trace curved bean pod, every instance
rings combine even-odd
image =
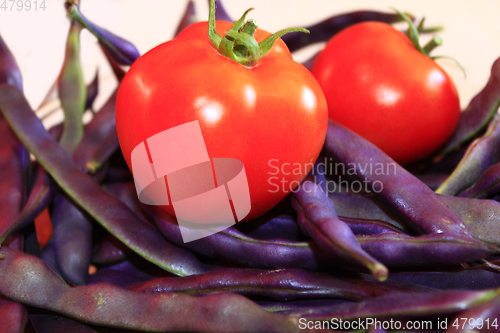
[[[493,333],[499,331],[497,330],[498,324],[493,322],[500,317],[500,298],[497,297],[488,302],[467,310],[460,313],[449,321],[448,329],[444,332],[447,333],[461,331],[476,332],[474,331],[485,332],[489,332]]]
[[[327,155],[332,157],[336,163],[352,166],[355,170],[353,177],[368,183],[377,195],[401,216],[410,223],[415,230],[420,233],[445,233],[470,237],[470,231],[455,213],[428,187],[407,171],[375,146],[355,133],[340,125],[330,121],[328,127],[324,151]],[[378,173],[370,171],[369,165],[381,165],[387,172]],[[389,166],[393,167],[391,173]],[[379,187],[374,187],[378,183]]]
[[[141,55],[134,45],[128,41],[114,34],[107,30],[100,27],[93,23],[80,13],[78,7],[67,1],[66,4],[66,10],[71,18],[78,22],[96,37],[99,41],[109,52],[112,57],[120,64],[129,66]]]
[[[89,266],[91,261],[92,249],[92,222],[87,215],[82,212],[77,206],[62,194],[55,197],[53,210],[51,218],[53,226],[53,235],[55,254],[59,269],[64,278],[73,285],[86,285],[89,275]]]
[[[102,240],[98,243],[97,248],[93,251],[92,258],[92,263],[104,265],[109,264],[116,263],[126,259],[132,250],[127,247],[115,237],[111,234],[107,233]]]
[[[22,78],[20,70],[14,57],[9,49],[0,34],[0,83],[4,83],[9,84],[15,86],[18,90],[23,91]]]
[[[283,40],[287,45],[291,52],[295,51],[301,48],[314,43],[327,41],[328,40],[337,33],[346,28],[357,23],[368,21],[377,21],[391,23],[401,22],[402,18],[398,14],[392,13],[386,13],[374,11],[356,11],[352,12],[330,17],[316,24],[307,27],[305,28],[311,32],[307,35],[295,33],[290,33],[282,37]]]
[[[139,219],[125,204],[102,190],[99,185],[88,175],[81,171],[73,161],[45,130],[42,123],[36,116],[21,92],[12,86],[6,85],[0,85],[0,109],[17,135],[27,148],[67,194],[73,200],[106,229],[130,248],[148,260],[169,271],[179,275],[187,275],[205,272],[205,267],[190,253],[169,243],[155,228]],[[126,225],[122,222],[127,219]]]
[[[476,95],[471,101],[466,109],[461,113],[458,125],[454,133],[446,145],[443,147],[438,155],[443,155],[451,152],[459,146],[470,140],[482,130],[485,128],[500,106],[500,57],[492,65],[490,77],[483,90]]]
[[[468,148],[464,156],[451,175],[446,180],[436,191],[436,193],[450,195],[456,195],[461,191],[473,185],[479,179],[481,175],[487,168],[500,161],[500,114],[496,114],[498,115],[491,121],[485,134],[471,143]]]
[[[219,269],[200,275],[178,278],[178,277],[155,279],[130,288],[139,292],[154,293],[175,292],[196,295],[203,295],[222,292],[233,292],[245,295],[253,295],[269,297],[278,300],[286,301],[304,298],[338,298],[352,300],[357,300],[380,296],[393,291],[408,289],[383,284],[353,279],[335,277],[327,274],[297,269],[279,269],[275,270],[243,269]]]
[[[474,185],[458,194],[459,197],[470,198],[484,198],[491,197],[500,193],[500,163],[496,163],[484,171],[484,172],[476,182]]]
[[[363,267],[372,273],[376,279],[382,281],[386,279],[388,274],[387,268],[363,250],[349,227],[343,222],[339,220],[333,203],[318,185],[308,181],[304,181],[293,193],[292,204],[298,214],[298,224],[302,231],[309,236],[325,251],[345,260],[347,262],[354,262],[358,267]]]
[[[184,13],[177,27],[174,37],[178,36],[183,30],[192,24],[193,24],[199,21],[197,16],[194,2],[191,0],[189,0],[188,4]]]
[[[183,243],[179,228],[175,219],[158,208],[152,207],[144,207],[154,219],[157,226],[167,239],[173,243],[195,252],[216,258],[223,258],[249,267],[272,268],[299,268],[311,270],[328,270],[345,264],[343,260],[330,253],[326,253],[315,244],[310,242],[297,242],[282,240],[259,240],[246,236],[233,228],[229,228],[216,234],[188,243]],[[434,234],[417,237],[408,236],[403,234],[384,234],[372,236],[360,236],[356,238],[361,245],[362,249],[388,267],[418,266],[429,265],[452,265],[482,259],[500,251],[498,247],[472,238],[455,236],[451,237],[440,234]]]
[[[41,166],[35,165],[36,170],[35,171],[34,182],[27,200],[22,209],[12,220],[8,221],[8,225],[2,226],[2,230],[0,233],[0,244],[2,244],[9,236],[22,229],[33,222],[34,218],[38,216],[51,202],[56,191],[55,187],[52,180]],[[8,191],[12,191],[11,187]]]
[[[332,318],[338,318],[344,320],[355,320],[359,318],[393,318],[400,317],[411,318],[431,316],[436,316],[456,314],[464,310],[469,309],[487,302],[496,297],[500,294],[500,289],[480,291],[453,290],[436,292],[423,292],[410,294],[403,292],[397,292],[356,303],[313,309],[304,313],[291,311],[287,311],[279,312],[289,315],[308,319],[309,320],[329,320]]]
[[[445,290],[452,289],[482,290],[496,288],[500,285],[500,274],[483,269],[475,269],[442,271],[438,269],[431,271],[412,271],[392,272],[389,281],[399,281],[432,288]]]
[[[440,195],[441,200],[456,213],[469,228],[474,238],[490,243],[500,245],[500,229],[497,227],[500,220],[500,203],[494,200],[474,199],[462,198],[444,195]],[[368,218],[373,217],[379,220],[385,221],[403,229],[405,221],[388,211],[384,204],[372,196],[351,195],[331,193],[329,195],[335,204],[339,215],[348,217],[361,218]]]
[[[288,332],[299,332],[297,319],[270,313],[264,310],[251,301],[241,296],[232,294],[220,294],[198,297],[175,294],[147,294],[134,292],[107,284],[84,286],[71,288],[51,272],[40,259],[3,247],[0,252],[5,257],[0,262],[0,294],[14,300],[32,306],[57,312],[63,315],[91,324],[127,329],[158,331],[188,331],[219,332],[223,331]]]

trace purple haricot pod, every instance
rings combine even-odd
[[[85,285],[88,281],[92,250],[92,220],[64,195],[61,194],[55,197],[51,219],[53,226],[53,236],[55,253],[58,266],[64,278],[73,285]]]
[[[215,0],[216,9],[215,12],[215,16],[216,20],[223,21],[231,22],[231,23],[235,21],[229,16],[222,3],[222,0]],[[208,0],[209,6],[210,4],[210,0]]]
[[[442,290],[455,289],[480,290],[497,288],[500,284],[500,274],[485,269],[475,268],[471,269],[451,270],[438,270],[439,268],[434,270],[418,271],[404,271],[392,273],[388,280],[389,282],[398,281]]]
[[[234,226],[237,230],[250,237],[263,240],[268,239],[283,239],[295,241],[304,239],[304,235],[298,227],[296,222],[296,218],[290,214],[265,214],[265,215],[252,221],[251,223],[239,223]]]
[[[494,333],[498,332],[498,318],[500,318],[500,297],[497,296],[490,301],[462,312],[457,315],[456,317],[449,320],[448,328],[444,333],[449,333],[461,331],[468,332],[489,332]]]
[[[404,230],[393,225],[387,222],[381,220],[367,219],[360,219],[345,217],[340,217],[340,220],[347,224],[352,231],[356,235],[377,235],[389,233],[391,234],[395,233],[400,234],[405,234]]]
[[[85,125],[83,138],[73,154],[73,160],[83,169],[87,169],[87,165],[101,145],[102,141],[115,129],[115,114],[114,116],[117,91],[116,89],[100,110],[95,115],[89,123]]]
[[[453,135],[444,147],[443,147],[438,155],[448,154],[461,145],[472,139],[486,127],[500,106],[500,57],[492,65],[490,77],[483,90],[476,95],[471,101],[467,108],[461,113],[458,125]]]
[[[443,195],[439,195],[440,199],[462,219],[469,229],[473,237],[482,241],[495,244],[500,245],[500,228],[497,227],[500,222],[500,202],[493,200],[463,198]],[[387,207],[374,196],[349,195],[345,194],[330,193],[329,197],[335,203],[338,213],[342,217],[362,218],[368,219],[372,217],[389,223],[400,228],[405,228],[405,221],[387,209]]]
[[[192,295],[204,295],[222,292],[233,292],[250,296],[262,296],[284,301],[307,298],[311,299],[334,298],[357,300],[381,296],[391,292],[400,291],[409,291],[413,289],[350,278],[336,277],[326,274],[297,269],[282,269],[272,270],[228,268],[215,270],[204,274],[180,278],[176,277],[155,279],[130,288],[135,291],[149,293],[165,293],[169,292],[182,293],[188,293]]]
[[[115,237],[111,234],[107,233],[103,238],[97,245],[93,252],[92,257],[92,263],[102,265],[107,265],[119,262],[124,260],[133,252]]]
[[[193,1],[189,0],[188,4],[180,22],[179,23],[175,32],[174,37],[178,36],[184,29],[193,24],[199,21],[198,20],[196,13],[195,5]]]
[[[33,222],[34,218],[38,216],[44,209],[48,207],[52,200],[56,190],[52,180],[40,165],[36,165],[33,184],[29,195],[21,211],[17,214],[15,218],[9,221],[8,229],[4,229],[3,225],[0,234],[0,244],[2,244],[5,239],[14,233],[20,230]]]
[[[487,302],[500,294],[500,289],[480,291],[456,290],[450,290],[435,292],[408,293],[404,292],[396,292],[375,298],[369,299],[359,303],[355,303],[336,306],[328,306],[320,308],[315,308],[305,312],[285,311],[281,313],[296,317],[304,318],[308,320],[331,320],[331,318],[336,318],[344,320],[357,320],[360,318],[392,318],[418,318],[436,316],[452,315]]]
[[[183,243],[179,228],[174,218],[157,207],[142,207],[153,216],[157,226],[169,241],[190,250],[210,257],[226,259],[248,267],[271,268],[299,268],[311,270],[329,270],[336,267],[345,266],[345,262],[333,253],[326,253],[314,243],[308,242],[294,242],[281,239],[267,240],[259,240],[246,236],[233,228],[229,228],[216,234],[188,243]],[[480,260],[499,252],[499,248],[494,245],[485,243],[471,238],[453,237],[437,234],[414,237],[396,233],[356,237],[363,250],[389,267],[419,266],[434,265],[450,266],[469,261]]]
[[[11,52],[5,43],[2,37],[0,35],[0,83],[4,83],[9,84],[15,86],[18,90],[22,91],[23,87],[21,73],[16,61]]]
[[[476,182],[474,185],[458,194],[459,197],[470,198],[485,198],[492,197],[500,193],[500,163],[496,163],[484,171],[484,172]]]
[[[72,4],[71,1],[66,1],[66,10],[71,18],[78,22],[96,37],[110,53],[116,61],[122,65],[130,66],[140,55],[140,54],[136,47],[130,42],[93,23],[80,13],[78,7]]]
[[[298,326],[298,319],[267,312],[258,305],[242,296],[234,294],[226,293],[197,297],[179,294],[148,294],[135,292],[108,284],[100,284],[85,286],[71,287],[58,278],[39,258],[4,247],[0,251],[4,258],[0,262],[0,295],[27,305],[56,312],[69,318],[78,320],[91,325],[106,326],[117,329],[142,330],[160,332],[170,331],[209,332],[291,332],[305,332],[313,330],[301,330]]]
[[[436,193],[450,195],[456,195],[461,191],[473,185],[479,179],[481,175],[489,167],[496,163],[500,162],[500,114],[496,114],[498,115],[491,121],[485,134],[470,144],[464,156],[453,172],[448,178],[436,191]]]
[[[345,223],[339,220],[333,203],[319,186],[309,181],[305,181],[299,185],[298,189],[293,191],[293,196],[292,203],[298,214],[298,224],[302,231],[312,238],[324,251],[333,253],[347,262],[355,263],[359,267],[363,267],[372,273],[376,279],[382,281],[387,278],[388,270],[385,266],[364,251],[362,249],[351,230]]]
[[[113,153],[120,149],[119,142],[117,134],[116,126],[114,126],[110,131],[106,137],[104,137],[100,144],[96,149],[93,156],[89,160],[86,165],[86,169],[87,168],[91,174],[95,174],[99,170],[100,170]]]
[[[352,177],[361,182],[365,182],[370,189],[385,202],[398,214],[408,221],[415,230],[420,233],[443,233],[471,237],[469,230],[456,214],[428,187],[375,146],[352,131],[330,120],[328,127],[324,151],[326,155],[333,158],[333,163],[350,166]],[[383,167],[384,172],[378,172],[379,168],[369,167],[374,165]]]
[[[400,15],[393,13],[386,13],[374,11],[356,11],[334,16],[333,16],[306,28],[311,34],[290,33],[281,37],[287,45],[291,52],[295,51],[301,48],[315,43],[327,41],[337,33],[350,26],[355,24],[367,21],[377,21],[389,23],[394,23],[403,21]]]

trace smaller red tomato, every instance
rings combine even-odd
[[[450,78],[434,60],[416,50],[409,38],[389,24],[374,22],[365,22],[353,26],[344,30],[332,38],[318,57],[312,69],[326,96],[330,118],[354,131],[376,145],[400,164],[408,164],[429,156],[447,141],[457,125],[460,113],[459,99],[455,85]]]

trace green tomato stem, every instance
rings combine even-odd
[[[230,59],[235,61],[244,66],[254,66],[269,52],[277,39],[290,32],[302,32],[309,33],[308,30],[301,28],[291,28],[282,30],[270,36],[259,44],[253,36],[258,26],[254,20],[249,20],[245,22],[246,17],[248,13],[252,8],[247,10],[238,21],[234,22],[234,24],[231,28],[224,36],[220,36],[216,31],[215,8],[215,0],[210,0],[210,4],[208,26],[208,36],[215,48],[223,55]]]
[[[424,51],[426,55],[429,55],[432,50],[436,47],[442,44],[442,39],[437,35],[435,35],[432,40],[429,41],[423,48]]]

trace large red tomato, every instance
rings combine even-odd
[[[278,39],[270,51],[254,66],[247,67],[227,58],[219,53],[207,36],[208,24],[204,22],[191,25],[175,39],[158,46],[139,58],[131,67],[120,86],[116,106],[116,123],[121,148],[127,163],[131,168],[131,152],[139,143],[164,130],[193,121],[198,119],[210,158],[233,158],[242,161],[246,172],[250,192],[251,210],[245,221],[261,215],[273,207],[304,179],[321,150],[325,138],[328,118],[326,102],[322,91],[316,80],[306,68],[295,62],[283,41]],[[230,23],[217,21],[217,32],[222,35],[231,27]],[[258,29],[254,37],[259,43],[271,34]],[[174,213],[169,205],[167,211]]]
[[[458,123],[460,108],[456,87],[450,78],[432,59],[416,50],[408,38],[404,34],[388,24],[376,22],[368,22],[355,25],[342,31],[330,40],[313,65],[312,72],[320,84],[326,96],[330,118],[354,131],[376,145],[399,163],[407,164],[429,156],[447,141]]]

